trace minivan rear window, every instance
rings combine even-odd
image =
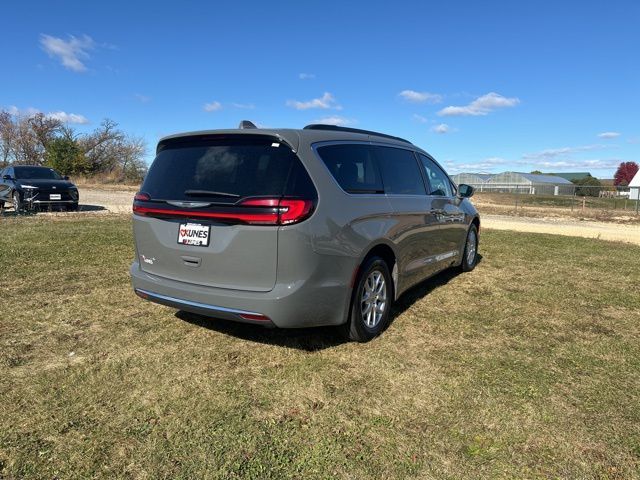
[[[146,193],[154,200],[178,200],[183,201],[204,200],[228,203],[234,203],[243,198],[257,196],[316,196],[315,189],[306,171],[293,151],[285,144],[271,137],[250,137],[242,136],[200,139],[178,139],[160,147],[157,155],[146,177],[141,190]]]

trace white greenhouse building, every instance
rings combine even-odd
[[[463,183],[469,184],[475,187],[477,191],[507,193],[515,193],[541,195],[573,195],[575,189],[575,185],[567,179],[552,175],[522,173],[520,172],[505,172],[493,175],[467,173],[463,173],[453,176],[453,180],[458,184]]]
[[[482,191],[482,185],[494,174],[478,173],[458,173],[460,174],[453,175],[452,178],[455,183],[459,185],[461,184],[465,184],[474,186],[477,190]]]

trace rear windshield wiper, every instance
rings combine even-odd
[[[204,196],[223,197],[227,197],[236,198],[240,197],[240,195],[232,193],[216,191],[206,190],[189,189],[184,192],[184,195],[189,196]]]

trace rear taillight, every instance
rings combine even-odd
[[[179,209],[145,206],[134,203],[133,212],[138,215],[164,217],[181,217],[219,220],[243,223],[253,225],[288,225],[297,223],[309,217],[313,210],[314,202],[310,200],[294,199],[262,198],[253,198],[242,201],[230,209],[227,207],[224,211],[189,209]],[[135,201],[150,201],[149,195],[143,194],[136,194]],[[139,195],[143,197],[138,199]]]
[[[265,207],[271,209],[275,209],[274,213],[277,217],[274,224],[284,225],[296,223],[301,221],[308,217],[312,211],[313,207],[313,202],[309,200],[293,199],[279,199],[270,198],[266,199],[248,199],[239,204],[245,206]]]

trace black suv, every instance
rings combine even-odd
[[[52,168],[39,166],[11,166],[3,169],[0,173],[0,208],[4,207],[5,202],[11,203],[16,211],[42,209],[64,208],[74,211],[78,210],[79,193],[77,188],[66,176],[64,177]]]

